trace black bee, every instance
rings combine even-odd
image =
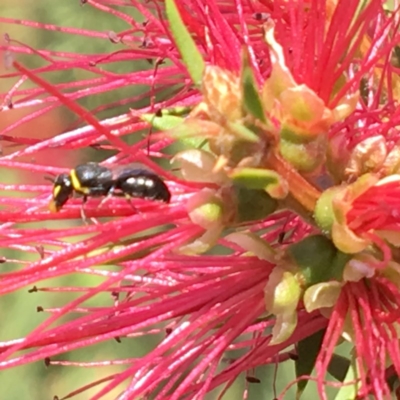
[[[162,179],[153,172],[144,169],[128,167],[118,170],[114,170],[100,165],[94,162],[89,162],[78,166],[70,171],[69,174],[60,174],[55,178],[53,188],[52,199],[49,204],[50,211],[54,212],[58,212],[73,194],[77,193],[83,196],[83,200],[85,203],[88,197],[115,196],[124,196],[129,199],[132,198],[139,198],[162,201],[168,203],[170,200],[171,195],[168,188]]]

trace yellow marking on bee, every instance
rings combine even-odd
[[[61,189],[61,186],[59,185],[55,186],[54,185],[53,192],[53,198],[56,198],[59,193]]]
[[[83,194],[88,194],[90,193],[90,189],[86,187],[82,187],[80,182],[76,174],[76,172],[75,170],[71,170],[70,173],[71,182],[74,189],[76,191]]]

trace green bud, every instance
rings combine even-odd
[[[318,283],[333,280],[342,281],[344,268],[347,262],[351,259],[351,255],[339,251],[329,239],[322,235],[312,235],[295,244],[290,245],[287,250],[292,262],[299,268],[305,288]]]
[[[280,140],[280,151],[283,158],[299,171],[310,172],[317,168],[325,158],[326,143],[325,138],[321,136],[311,142],[305,144],[297,143],[283,139]]]
[[[295,276],[290,272],[278,267],[276,267],[272,272],[264,289],[265,309],[276,316],[276,322],[272,332],[272,339],[269,345],[280,343],[288,339],[295,329],[297,322],[297,315],[296,310],[301,294],[301,288]]]
[[[254,190],[239,186],[234,186],[234,190],[236,195],[237,207],[235,222],[239,223],[257,220],[265,218],[276,210],[278,206],[278,202],[263,190]]]
[[[192,222],[206,229],[210,229],[219,226],[223,226],[224,208],[221,200],[212,190],[204,189],[193,196],[187,201],[186,206],[187,207],[189,216]]]
[[[333,207],[333,197],[343,188],[337,187],[332,187],[323,192],[316,204],[314,212],[314,218],[316,222],[321,229],[324,234],[330,234],[335,218]]]

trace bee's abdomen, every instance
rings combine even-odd
[[[131,197],[163,201],[169,203],[171,196],[170,191],[162,179],[152,172],[144,170],[130,170],[120,175],[117,179],[115,184],[115,188],[118,189],[127,196]]]

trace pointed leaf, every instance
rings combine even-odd
[[[193,107],[191,106],[175,106],[177,107],[162,109],[162,111],[161,112],[163,116],[167,115],[182,116],[187,116],[193,109]]]
[[[243,106],[246,111],[251,114],[257,119],[266,122],[265,115],[262,104],[254,77],[252,68],[250,64],[248,50],[244,48],[243,55],[242,70],[241,81],[243,96]]]
[[[296,377],[299,377],[303,375],[310,375],[315,365],[316,359],[321,347],[323,338],[326,330],[321,330],[299,342],[297,346],[298,356],[295,362]],[[307,384],[309,380],[300,380],[297,385],[298,386],[296,399],[299,399]]]
[[[177,6],[174,0],[166,0],[165,3],[167,16],[170,26],[171,32],[181,56],[193,81],[198,87],[201,82],[204,70],[204,61],[196,45],[182,19]]]
[[[250,129],[245,126],[241,123],[235,123],[227,121],[226,125],[227,127],[236,137],[248,142],[252,142],[254,143],[259,142],[259,138],[257,134]]]
[[[350,361],[348,358],[335,354],[333,354],[330,362],[328,366],[328,372],[336,379],[341,382],[343,382],[346,377],[348,371],[350,366]]]
[[[357,367],[352,363],[349,368],[345,378],[343,382],[344,383],[349,382],[347,383],[353,382],[353,384],[349,384],[343,385],[337,394],[335,398],[335,400],[343,400],[354,399],[357,397],[358,387],[357,381],[356,377],[358,376],[357,369]]]
[[[154,114],[146,113],[148,114],[142,114],[140,118],[145,121],[152,125],[155,129],[162,131],[167,131],[168,136],[173,137],[179,139],[183,143],[190,147],[201,147],[204,143],[204,137],[199,137],[199,129],[196,123],[192,123],[188,122],[185,118],[174,115],[166,114],[163,113],[161,116]],[[194,135],[197,137],[189,137]]]

